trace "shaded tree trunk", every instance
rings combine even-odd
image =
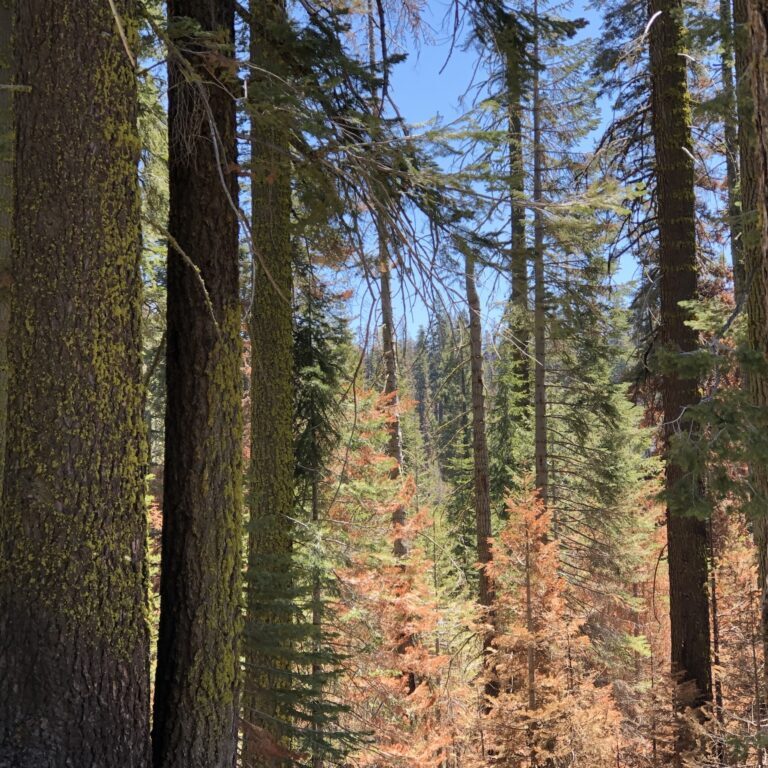
[[[99,0],[27,0],[16,4],[14,83],[29,87],[14,100],[16,145],[12,308],[8,347],[10,371],[4,493],[0,515],[0,765],[58,768],[66,765],[108,768],[146,768],[149,763],[149,670],[144,497],[145,453],[140,366],[140,222],[136,78],[109,5]],[[130,48],[137,44],[133,2],[114,0]]]
[[[11,247],[13,204],[13,99],[10,87],[12,83],[12,42],[13,14],[11,0],[0,0],[0,498],[2,494],[2,484],[7,414],[8,376],[7,339],[10,319]]]
[[[481,308],[475,280],[475,263],[473,254],[466,248],[465,253],[465,279],[469,318],[473,463],[474,495],[478,561],[480,565],[479,578],[479,603],[486,611],[485,621],[490,625],[483,638],[483,648],[486,655],[486,666],[492,658],[490,654],[495,634],[495,586],[488,569],[492,561],[491,539],[492,531],[489,477],[489,457],[486,431],[482,341]],[[499,692],[499,683],[491,669],[487,669],[486,695],[496,697]]]
[[[236,746],[239,609],[240,594],[241,470],[240,320],[237,199],[237,179],[229,170],[236,157],[234,98],[220,83],[229,82],[227,71],[210,55],[208,40],[192,33],[174,37],[174,25],[191,18],[203,33],[212,33],[220,44],[234,44],[234,2],[211,3],[207,0],[171,0],[168,6],[170,34],[178,48],[169,55],[169,183],[170,201],[167,309],[165,459],[161,575],[161,609],[154,708],[153,751],[155,768],[190,766],[228,768],[234,765]]]
[[[650,29],[650,60],[652,84],[652,121],[656,155],[656,174],[658,193],[659,260],[661,304],[661,341],[663,348],[671,352],[689,352],[697,349],[697,333],[685,324],[689,314],[679,304],[697,297],[694,178],[690,116],[690,103],[683,43],[683,6],[681,0],[650,0],[650,14],[660,12]],[[707,591],[708,540],[706,520],[692,516],[685,503],[667,499],[667,515],[672,671],[677,680],[676,705],[680,710],[690,707],[697,713],[712,700],[710,650],[709,605]],[[668,371],[663,374],[662,387],[665,451],[669,451],[670,441],[676,430],[686,430],[690,427],[684,409],[698,401],[698,388],[695,380]],[[684,471],[668,456],[666,463],[665,485],[668,494],[679,493]],[[690,728],[680,724],[676,747],[677,761],[686,752],[696,748]],[[695,493],[701,494],[700,482],[696,481]]]
[[[291,689],[290,640],[292,577],[292,556],[294,500],[292,276],[291,227],[291,173],[288,118],[281,105],[279,78],[287,76],[281,55],[282,39],[288,33],[284,0],[252,0],[251,5],[251,61],[253,65],[250,82],[252,228],[254,269],[249,324],[251,344],[250,464],[248,474],[250,515],[247,571],[244,708],[244,767],[249,768],[270,764],[264,752],[265,735],[278,749],[286,744],[287,699]]]
[[[760,175],[764,170],[757,130],[767,125],[765,114],[761,117],[756,113],[752,82],[757,91],[759,74],[762,70],[760,62],[752,71],[751,61],[756,51],[750,31],[748,4],[749,0],[734,0],[734,9],[740,154],[743,252],[748,284],[746,289],[748,337],[750,348],[762,354],[764,360],[768,360],[768,260],[762,243],[760,222],[764,216],[766,184]],[[762,691],[768,691],[768,466],[754,462],[750,468],[754,492],[752,525],[758,560],[758,576],[761,595],[761,640],[763,652]],[[747,374],[747,382],[752,402],[760,408],[768,407],[768,375],[762,370],[749,370]],[[754,43],[759,44],[759,26],[755,31]]]

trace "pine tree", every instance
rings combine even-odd
[[[687,71],[684,46],[683,5],[676,0],[655,0],[651,4],[651,15],[657,14],[649,32],[653,124],[658,202],[659,256],[662,346],[671,353],[688,353],[697,349],[697,333],[686,324],[687,314],[680,302],[694,300],[697,294],[694,176]],[[700,479],[684,477],[680,466],[669,457],[666,464],[667,522],[673,674],[678,677],[677,703],[680,708],[691,707],[701,715],[700,709],[712,700],[711,679],[709,606],[707,591],[708,538],[706,521],[697,516],[696,504],[701,494]],[[664,440],[668,448],[676,431],[686,431],[690,424],[684,411],[698,400],[697,381],[683,372],[668,369],[663,375]],[[678,733],[677,760],[695,747],[690,730],[682,725]],[[694,486],[693,493],[680,500],[681,481]]]
[[[765,171],[762,148],[765,114],[759,115],[760,97],[765,98],[765,92],[760,90],[761,62],[754,59],[759,54],[761,28],[755,7],[744,0],[734,0],[734,19],[737,25],[736,33],[739,121],[739,144],[741,155],[742,224],[745,269],[748,276],[747,306],[748,347],[759,356],[760,364],[746,373],[752,403],[760,409],[768,408],[768,375],[764,369],[768,352],[768,332],[766,325],[768,318],[768,266],[766,262],[765,225],[765,202],[766,198]],[[753,458],[751,465],[754,491],[753,526],[758,563],[758,577],[761,588],[761,612],[764,685],[768,685],[768,515],[765,510],[768,494],[768,467],[765,462]]]
[[[26,766],[98,765],[107,768],[146,768],[149,763],[149,653],[146,614],[144,473],[145,457],[140,366],[140,317],[137,89],[133,57],[137,41],[134,3],[33,0],[17,4],[14,44],[14,83],[24,91],[15,101],[16,152],[12,304],[8,349],[10,365],[8,433],[0,532],[0,764]]]
[[[168,266],[165,451],[161,577],[161,605],[153,728],[153,751],[155,768],[192,765],[231,766],[235,758],[238,706],[236,688],[239,665],[237,643],[240,623],[241,425],[238,259],[237,182],[231,170],[236,155],[234,98],[223,85],[233,83],[229,72],[234,40],[234,2],[220,3],[213,15],[206,0],[173,0],[169,5],[169,176],[170,204]]]
[[[285,58],[291,36],[283,0],[253,1],[250,6],[250,52],[249,103],[251,158],[251,224],[253,276],[248,328],[251,343],[250,434],[248,561],[246,578],[245,674],[243,720],[245,766],[264,766],[267,756],[263,733],[278,747],[288,747],[288,705],[291,683],[291,640],[293,579],[291,571],[294,508],[292,300],[291,175],[289,120],[278,80],[292,76]]]

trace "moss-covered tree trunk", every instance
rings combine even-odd
[[[768,268],[764,260],[757,214],[758,161],[750,68],[751,48],[748,14],[748,0],[734,0],[733,8],[735,35],[738,123],[741,182],[741,219],[742,249],[746,274],[750,276],[746,289],[748,336],[750,348],[759,352],[768,360]],[[758,562],[758,577],[761,594],[761,636],[763,651],[763,684],[768,689],[768,466],[755,462],[750,467],[754,494],[752,524]],[[752,402],[759,407],[768,407],[768,376],[761,370],[750,370],[745,374]]]
[[[661,346],[669,352],[691,352],[697,348],[697,333],[685,324],[689,314],[680,306],[680,302],[694,300],[697,295],[694,176],[690,105],[683,40],[683,5],[681,0],[651,0],[650,15],[659,12],[650,29],[650,59],[652,83],[652,120],[656,159],[657,205],[661,307]],[[672,670],[677,679],[676,702],[678,709],[692,707],[696,713],[712,700],[710,650],[709,605],[707,591],[708,546],[707,521],[692,515],[683,502],[674,503],[670,498],[667,503],[667,528],[670,602]],[[668,451],[671,438],[676,431],[689,429],[684,410],[699,400],[696,380],[668,370],[663,373],[662,390],[665,446]],[[684,471],[667,456],[665,482],[667,492],[673,497],[679,493]],[[690,729],[681,725],[676,747],[677,758],[695,746]]]
[[[11,0],[0,0],[0,498],[2,494],[2,482],[5,447],[8,383],[7,338],[10,318],[10,275],[13,196],[13,101],[11,88],[12,82],[12,44],[13,14]]]
[[[154,709],[153,748],[155,768],[189,767],[229,768],[234,764],[236,748],[238,640],[240,626],[241,438],[239,261],[238,256],[237,179],[230,171],[236,155],[234,84],[220,61],[231,51],[234,34],[234,2],[226,0],[213,4],[206,0],[171,0],[168,7],[170,32],[174,46],[169,57],[169,186],[170,200],[168,274],[166,372],[167,389],[161,581],[161,610]],[[213,56],[211,40],[218,46]]]
[[[11,370],[3,499],[0,514],[0,766],[146,768],[149,762],[149,662],[145,550],[146,528],[144,497],[145,450],[140,365],[139,199],[137,178],[136,77],[109,4],[98,0],[27,0],[16,4],[14,81],[28,88],[15,99],[16,153],[12,307],[8,349]],[[130,48],[137,46],[132,1],[114,0]]]
[[[492,556],[491,542],[492,530],[491,516],[489,455],[486,430],[486,418],[483,363],[481,312],[480,300],[476,287],[474,255],[467,249],[465,253],[465,282],[469,316],[471,394],[474,498],[478,563],[480,564],[479,579],[479,603],[486,610],[485,620],[489,626],[483,637],[483,649],[486,655],[487,677],[485,692],[487,696],[496,697],[500,691],[498,681],[491,668],[495,618],[495,587],[490,571]]]
[[[251,456],[248,476],[250,516],[247,575],[244,704],[244,767],[271,765],[264,753],[265,738],[285,747],[287,706],[290,695],[290,603],[292,588],[291,566],[293,534],[291,520],[294,513],[292,267],[290,219],[291,203],[291,171],[287,112],[283,112],[280,79],[288,75],[281,60],[282,39],[287,33],[285,4],[280,0],[254,0],[251,4],[251,59],[253,66],[249,84],[251,124],[252,233],[255,256],[253,295],[249,326],[251,345]]]

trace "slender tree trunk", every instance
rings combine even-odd
[[[286,11],[283,0],[252,0],[251,5],[251,60],[254,68],[250,78],[252,229],[255,268],[249,327],[251,342],[251,457],[248,477],[250,522],[247,577],[244,708],[244,767],[253,768],[268,765],[261,728],[277,745],[287,746],[287,700],[291,689],[290,638],[291,610],[286,607],[293,589],[292,560],[294,497],[292,273],[291,230],[291,174],[288,119],[279,96],[280,80],[288,75],[280,53],[287,30]]]
[[[317,656],[321,651],[321,639],[323,615],[322,589],[319,565],[313,574],[312,605],[312,621],[314,637],[314,652]],[[311,519],[316,527],[319,522],[319,479],[320,467],[314,467],[311,491]],[[312,768],[322,768],[324,763],[323,755],[318,743],[322,735],[322,725],[319,721],[316,714],[313,726],[317,743],[314,749],[312,759]],[[322,689],[322,666],[316,657],[311,664],[311,671],[314,681],[313,686],[318,695]]]
[[[734,80],[734,32],[731,8],[731,0],[719,0],[720,20],[720,40],[721,44],[720,63],[724,110],[723,127],[724,149],[725,154],[729,233],[735,297],[737,301],[741,301],[744,293],[745,279],[739,193],[739,147],[737,121],[736,90]]]
[[[715,534],[712,518],[710,516],[709,525],[709,554],[710,560],[709,569],[710,573],[709,582],[711,609],[712,633],[712,645],[713,679],[715,718],[718,724],[719,731],[715,733],[714,742],[714,755],[717,766],[725,765],[726,749],[725,751],[724,728],[723,691],[722,682],[719,676],[720,660],[720,633],[717,584],[717,560]]]
[[[661,304],[661,344],[668,351],[689,352],[697,349],[697,333],[685,324],[689,314],[680,306],[680,302],[695,299],[697,294],[694,179],[689,98],[683,42],[683,5],[681,0],[651,0],[650,15],[660,12],[650,27],[650,57],[652,84],[652,108],[658,196],[659,257]],[[692,516],[668,500],[667,522],[670,598],[672,672],[677,680],[676,705],[680,710],[690,707],[699,715],[703,706],[712,702],[710,650],[709,605],[707,591],[708,538],[706,521]],[[670,372],[663,374],[662,389],[665,447],[669,450],[670,439],[676,430],[689,428],[685,413],[686,407],[698,401],[697,381]],[[678,492],[684,471],[668,457],[666,464],[666,492]],[[676,747],[676,760],[696,746],[690,728],[680,725]]]
[[[241,441],[239,260],[238,256],[237,181],[230,168],[236,157],[235,102],[225,85],[229,75],[208,52],[207,41],[189,33],[174,39],[177,49],[169,54],[169,183],[170,199],[167,318],[165,455],[161,577],[161,611],[154,709],[153,750],[155,768],[201,767],[230,768],[235,761],[238,709],[236,687],[239,664],[237,642],[240,627]],[[168,7],[170,34],[174,38],[174,24],[190,18],[220,43],[234,42],[234,2],[224,0],[212,6],[208,0],[170,0]]]
[[[507,50],[506,63],[506,81],[509,121],[509,158],[511,225],[511,249],[510,262],[512,281],[510,329],[513,336],[512,345],[513,367],[516,380],[516,406],[526,410],[530,408],[530,369],[528,283],[528,250],[526,238],[525,177],[522,118],[523,114],[523,71],[518,42],[510,32],[510,39],[504,42]]]
[[[4,493],[0,514],[0,765],[45,768],[88,765],[103,768],[146,768],[149,763],[149,671],[144,496],[145,452],[140,359],[141,284],[139,275],[140,231],[136,77],[109,5],[99,0],[27,0],[16,4],[14,83],[29,87],[15,99],[16,148],[12,306],[8,348],[10,371]],[[128,47],[136,49],[137,38],[131,1],[114,0]]]
[[[385,376],[384,393],[389,399],[388,404],[391,410],[388,426],[389,434],[387,454],[394,462],[390,475],[390,479],[397,480],[401,476],[403,461],[402,435],[399,411],[398,372],[391,289],[391,277],[388,254],[383,241],[383,236],[380,232],[380,279],[382,318],[382,348],[385,367]],[[396,557],[401,558],[407,555],[407,545],[400,532],[406,521],[406,511],[404,505],[398,504],[392,513],[392,522],[395,530],[394,553]]]
[[[0,0],[0,499],[2,495],[2,483],[7,416],[8,374],[7,344],[10,318],[11,250],[12,245],[13,185],[13,96],[9,87],[12,83],[12,45],[13,13],[11,0]]]
[[[469,317],[473,455],[474,494],[478,561],[481,567],[479,573],[479,603],[486,611],[485,621],[492,627],[484,634],[483,645],[487,665],[492,660],[491,654],[495,631],[495,586],[488,569],[492,560],[491,540],[492,532],[489,478],[490,472],[486,430],[481,317],[480,300],[476,289],[474,256],[467,247],[465,251],[465,278]],[[494,672],[489,667],[485,691],[487,696],[496,697],[499,692],[499,684]]]
[[[534,375],[535,447],[535,484],[540,497],[546,507],[548,496],[547,398],[546,387],[546,322],[545,299],[546,293],[544,267],[544,230],[543,214],[540,207],[543,200],[542,177],[543,172],[544,152],[541,133],[541,112],[540,77],[537,69],[534,73],[533,90],[533,141],[534,145],[533,200],[536,207],[534,213],[534,345],[535,371]],[[539,61],[539,43],[537,30],[534,45],[534,60]],[[538,3],[534,2],[535,14],[538,15]]]
[[[765,180],[760,178],[764,161],[760,153],[763,137],[758,141],[757,129],[768,126],[765,114],[761,118],[756,112],[753,85],[757,88],[757,79],[763,63],[758,63],[754,68],[754,77],[750,73],[755,50],[750,32],[748,5],[749,0],[734,0],[735,39],[741,171],[742,226],[745,269],[748,283],[746,287],[748,335],[750,348],[760,353],[768,361],[768,261],[761,241],[762,221],[765,203]],[[768,688],[768,467],[763,463],[754,463],[750,466],[754,491],[752,528],[758,557],[758,576],[761,595],[761,641],[763,653],[763,702]],[[768,407],[768,376],[761,370],[747,371],[747,381],[752,402],[758,407]],[[759,41],[759,33],[754,42]]]

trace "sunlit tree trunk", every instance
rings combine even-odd
[[[489,569],[492,560],[491,539],[492,534],[489,477],[489,457],[486,430],[485,395],[484,386],[481,311],[480,300],[476,289],[474,256],[467,247],[465,253],[465,281],[469,318],[473,460],[474,496],[478,561],[480,565],[479,578],[479,603],[486,611],[485,621],[490,625],[483,638],[483,647],[488,661],[494,637],[495,609],[495,588]],[[487,696],[498,696],[499,684],[492,670],[488,669],[485,690]]]
[[[249,82],[249,106],[251,125],[251,166],[252,228],[254,269],[249,324],[251,344],[251,455],[248,476],[250,513],[246,593],[245,670],[243,720],[243,765],[248,768],[272,765],[264,751],[264,733],[278,748],[287,746],[286,727],[287,713],[286,698],[291,687],[289,654],[292,614],[288,604],[293,587],[292,564],[294,497],[292,273],[291,232],[291,163],[287,115],[283,111],[280,92],[287,68],[281,57],[281,38],[288,33],[284,0],[252,0],[251,5],[251,70]]]
[[[133,2],[114,0],[114,12],[101,0],[26,0],[18,2],[14,40],[14,83],[25,87],[14,100],[16,139],[12,305],[8,347],[10,371],[4,491],[0,515],[0,765],[48,768],[88,765],[103,768],[147,768],[150,760],[149,717],[149,648],[146,571],[145,450],[140,359],[140,203],[138,185],[137,85],[132,56],[138,41]],[[125,34],[124,44],[118,33],[116,15]]]

